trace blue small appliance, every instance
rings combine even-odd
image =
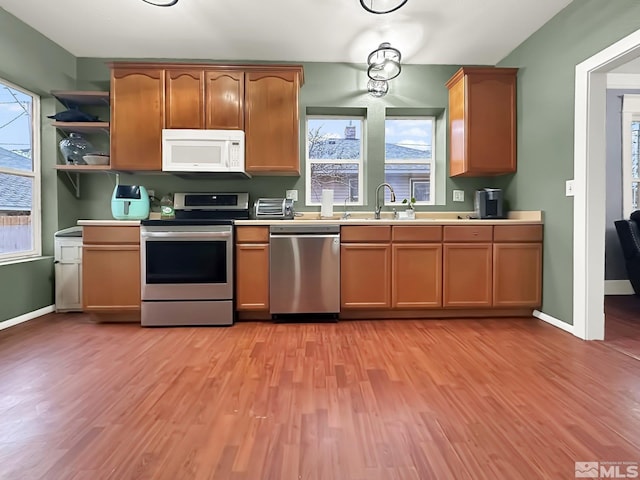
[[[150,206],[150,201],[148,193],[144,186],[128,185],[116,185],[112,195],[111,204],[111,209],[113,218],[119,220],[142,220],[149,218]]]

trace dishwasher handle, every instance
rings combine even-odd
[[[277,234],[271,233],[270,236],[271,239],[277,238],[288,239],[294,238],[296,239],[319,238],[333,238],[339,240],[340,236],[339,234]]]

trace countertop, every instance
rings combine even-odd
[[[255,226],[270,225],[275,223],[280,225],[304,223],[306,225],[320,224],[325,225],[329,223],[341,225],[502,225],[543,224],[543,216],[541,211],[514,211],[509,213],[507,219],[470,219],[465,217],[472,215],[474,212],[416,212],[416,219],[392,219],[392,212],[384,212],[379,220],[373,219],[373,212],[350,212],[351,218],[344,220],[340,214],[330,218],[321,218],[317,212],[304,212],[293,220],[235,220],[235,226]],[[78,220],[77,224],[83,226],[136,226],[140,225],[140,220]]]

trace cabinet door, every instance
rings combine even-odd
[[[391,246],[387,244],[342,244],[341,249],[341,308],[382,309],[390,308],[391,304],[390,292],[391,278]]]
[[[392,284],[392,307],[397,308],[427,308],[440,307],[442,303],[442,246],[438,244],[393,244],[392,249],[392,263],[393,267]]]
[[[497,307],[537,307],[541,305],[542,263],[542,245],[538,243],[499,243],[494,245],[493,258],[493,305]]]
[[[112,70],[111,85],[111,169],[122,170],[161,170],[161,142],[164,123],[164,69],[133,69],[117,68]]]
[[[73,263],[67,263],[57,262],[55,265],[55,282],[56,280],[55,296],[56,310],[70,310],[75,309],[80,310],[82,306],[82,299],[81,295],[82,289],[82,285],[81,264],[77,262]]]
[[[461,307],[466,308],[491,306],[492,302],[492,244],[461,244],[444,244],[443,261],[443,307]]]
[[[245,94],[246,106],[245,114],[246,132],[246,171],[255,174],[271,174],[275,173],[296,175],[300,173],[299,152],[298,97],[299,83],[298,73],[293,71],[274,72],[270,71],[246,72]]]
[[[236,309],[240,311],[253,310],[269,310],[269,244],[238,244],[236,247]]]
[[[205,103],[205,129],[244,129],[244,72],[230,71],[205,71],[205,94],[206,98]]]
[[[140,254],[139,245],[84,245],[83,250],[83,259],[82,270],[83,286],[82,291],[84,311],[105,312],[113,312],[125,310],[140,310],[141,295],[140,290],[141,277],[140,270]]]
[[[178,129],[200,129],[204,128],[204,70],[167,70],[166,73],[165,107],[166,111],[165,120],[165,128]]]
[[[446,83],[449,90],[450,171],[450,176],[480,176],[512,173],[516,171],[516,83],[517,69],[509,68],[463,67]]]

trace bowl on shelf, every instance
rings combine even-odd
[[[110,155],[92,154],[88,154],[81,157],[86,163],[88,165],[108,165],[110,160]]]

